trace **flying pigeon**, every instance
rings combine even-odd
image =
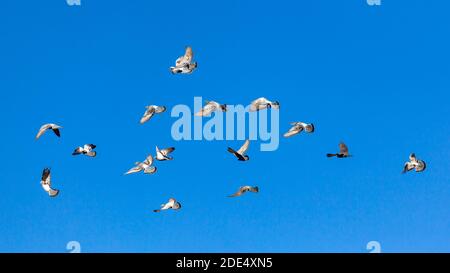
[[[342,158],[351,157],[348,152],[348,147],[342,141],[339,145],[340,151],[339,153],[333,154],[327,154],[327,157],[332,157],[337,156],[335,157]]]
[[[50,170],[49,168],[45,168],[43,171],[42,177],[41,180],[41,185],[45,191],[49,194],[50,197],[55,197],[59,194],[59,190],[51,188],[51,177]]]
[[[405,173],[415,169],[416,172],[421,172],[425,170],[426,168],[426,163],[423,161],[419,159],[417,159],[415,153],[411,153],[409,157],[409,161],[405,163],[402,173]]]
[[[249,156],[247,155],[245,155],[249,148],[250,142],[251,141],[247,140],[246,141],[242,147],[237,151],[231,148],[228,148],[228,152],[232,153],[233,154],[237,157],[239,161],[246,161],[250,160]]]
[[[153,164],[153,157],[154,156],[150,155],[143,161],[145,162],[136,162],[135,164],[136,166],[132,168],[127,172],[126,171],[125,175],[136,173],[143,171],[146,174],[152,174],[156,172],[157,170],[158,169],[154,166],[152,166]]]
[[[211,115],[212,112],[219,111],[226,112],[227,110],[227,105],[222,105],[214,101],[206,101],[206,105],[197,113],[194,115],[199,116],[207,116]]]
[[[173,157],[169,157],[169,154],[173,152],[175,149],[176,148],[172,147],[165,149],[160,150],[156,145],[156,159],[159,161],[173,160]]]
[[[255,187],[249,186],[243,186],[239,188],[239,190],[235,193],[227,197],[237,197],[242,195],[246,193],[247,192],[259,193],[259,189],[256,185]]]
[[[185,55],[180,57],[176,60],[176,64],[175,67],[170,67],[172,74],[180,74],[178,73],[185,74],[189,74],[193,72],[197,67],[197,62],[192,62],[193,58],[193,53],[192,48],[188,46],[185,51]]]
[[[160,209],[152,210],[155,212],[160,212],[164,210],[168,210],[170,209],[177,210],[181,209],[181,204],[174,199],[175,198],[170,198],[167,204],[162,204]]]
[[[146,106],[146,110],[142,117],[140,121],[141,124],[143,124],[151,119],[155,114],[159,114],[164,112],[166,111],[166,107],[162,106],[150,105],[151,106]]]
[[[275,109],[279,109],[280,107],[280,106],[279,102],[275,101],[273,102],[263,97],[253,101],[250,106],[250,111],[253,112],[271,108]]]
[[[284,137],[289,138],[287,137],[291,137],[300,133],[304,130],[308,133],[313,133],[315,128],[313,123],[309,124],[301,122],[293,122],[295,123],[291,123],[292,127],[288,132],[284,134]]]
[[[91,157],[95,157],[96,155],[96,151],[92,151],[96,148],[96,145],[92,144],[86,144],[82,147],[80,147],[76,148],[72,154],[73,156],[82,154]]]
[[[62,128],[61,126],[54,124],[44,124],[46,125],[41,126],[37,135],[36,136],[36,140],[40,138],[47,130],[53,130],[53,131],[56,135],[56,136],[60,137],[60,130],[58,129]]]

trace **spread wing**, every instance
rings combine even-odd
[[[153,165],[154,159],[152,155],[149,155],[144,162],[145,163],[150,166]]]
[[[93,151],[90,151],[86,153],[87,156],[92,157],[96,157],[97,152]]]
[[[175,150],[175,148],[173,147],[169,147],[171,148],[167,148],[159,151],[165,156],[167,156]]]
[[[197,114],[196,112],[196,116],[207,116],[211,115],[211,113],[217,110],[217,103],[213,102],[208,102]]]
[[[86,144],[85,146],[91,150],[95,149],[96,147],[96,145],[92,144]]]
[[[79,148],[76,148],[72,154],[73,155],[78,155],[82,153],[83,152],[83,148],[81,147],[77,147]]]
[[[261,110],[261,105],[265,104],[269,101],[267,99],[262,97],[257,99],[252,102],[250,107],[250,111],[254,112],[260,110]]]
[[[244,144],[237,152],[238,153],[242,155],[243,155],[248,151],[250,143],[250,140],[246,140]]]
[[[43,171],[41,181],[42,185],[43,184],[51,185],[51,174],[50,169],[46,168]]]
[[[56,136],[60,137],[60,130],[57,128],[53,129],[52,129]]]
[[[303,131],[303,126],[299,125],[301,124],[297,124],[293,126],[288,132],[284,134],[284,137],[290,137],[298,134]]]
[[[50,124],[46,124],[42,126],[41,127],[38,132],[36,136],[36,139],[38,139],[44,134],[46,130],[50,128],[51,126]]]
[[[243,188],[241,188],[243,187],[239,188],[239,190],[235,193],[231,195],[228,196],[230,197],[236,197],[241,196],[244,192]]]
[[[344,144],[343,142],[339,144],[340,152],[341,154],[348,155],[348,148],[345,143]]]
[[[181,66],[185,65],[190,64],[193,58],[193,52],[191,47],[190,46],[186,47],[186,48],[184,56],[178,58],[176,62],[176,66]]]
[[[140,122],[142,124],[146,122],[151,119],[155,112],[155,108],[151,107],[148,107],[141,119]]]
[[[413,168],[414,170],[414,164],[413,164],[410,162],[406,162],[404,166],[404,168],[402,172],[403,173],[405,173],[412,170]]]
[[[158,106],[155,108],[155,112],[158,114],[162,113],[166,111],[166,107],[164,106]]]
[[[140,165],[136,166],[132,168],[127,172],[126,171],[125,175],[136,173],[142,171],[142,169]]]

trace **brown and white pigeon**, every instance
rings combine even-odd
[[[162,211],[171,209],[173,210],[177,210],[181,209],[181,204],[174,199],[175,198],[170,198],[168,202],[166,204],[162,204],[160,209],[152,210],[157,213]]]
[[[163,106],[149,105],[151,106],[146,106],[146,110],[140,120],[140,123],[143,124],[151,119],[155,114],[159,114],[165,112],[167,107]]]
[[[233,154],[237,157],[239,161],[246,161],[250,160],[249,156],[247,155],[246,154],[249,148],[250,142],[249,140],[246,140],[243,146],[237,151],[229,147],[227,151]]]
[[[47,192],[50,197],[55,197],[59,194],[59,190],[51,188],[51,172],[49,168],[45,168],[43,171],[42,175],[41,182],[40,182],[43,189]]]
[[[59,129],[63,128],[62,127],[56,124],[48,123],[50,124],[45,124],[40,128],[38,133],[36,136],[36,140],[40,138],[47,130],[52,130],[57,137],[60,137],[60,131]]]
[[[348,148],[345,143],[341,142],[339,145],[339,149],[340,149],[339,153],[333,154],[327,154],[327,157],[332,157],[336,156],[338,158],[344,158],[351,157],[351,156],[348,151]]]
[[[76,148],[72,154],[74,156],[82,154],[91,157],[95,157],[97,153],[95,152],[97,151],[93,151],[96,147],[96,145],[92,144],[86,144],[82,147],[80,147]]]
[[[219,104],[218,102],[212,101],[206,101],[206,105],[197,113],[196,112],[195,116],[202,116],[200,117],[210,116],[213,112],[218,111],[226,112],[227,110],[227,105],[223,104]]]
[[[159,149],[157,145],[156,147],[156,160],[161,161],[173,160],[173,157],[170,157],[169,154],[171,154],[175,149],[176,148],[172,147],[164,149]]]
[[[174,67],[170,67],[170,71],[174,74],[191,74],[197,67],[197,62],[193,62],[193,53],[192,49],[190,46],[186,47],[184,56],[179,57],[176,61],[176,63]]]
[[[284,137],[288,138],[298,134],[304,131],[308,133],[313,133],[315,129],[314,124],[311,123],[309,124],[301,122],[293,122],[295,123],[291,123],[292,127],[288,132],[284,134]]]
[[[253,101],[250,106],[250,112],[254,112],[266,109],[271,109],[269,108],[278,109],[280,108],[280,105],[278,101],[271,101],[263,97],[262,97]]]
[[[235,193],[229,196],[230,197],[237,197],[242,195],[248,192],[258,193],[259,192],[259,188],[256,186],[243,186],[239,188],[239,190]]]
[[[415,153],[411,153],[409,157],[409,161],[405,163],[402,173],[405,173],[415,169],[416,172],[421,172],[425,170],[426,168],[426,164],[423,160],[417,159]]]
[[[137,162],[135,163],[135,167],[131,168],[128,172],[125,173],[125,175],[136,173],[143,171],[145,175],[146,174],[154,174],[157,170],[158,169],[154,166],[152,166],[153,164],[153,157],[154,156],[150,155],[142,162]]]

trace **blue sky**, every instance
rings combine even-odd
[[[448,1],[383,1],[380,7],[369,7],[364,0],[342,1],[320,0],[282,1],[154,1],[82,0],[82,7],[70,7],[63,1],[6,0],[0,4],[0,36],[1,144],[0,252],[66,252],[67,241],[80,241],[83,252],[365,252],[368,241],[380,241],[383,252],[450,252],[449,116],[450,26]],[[283,140],[277,152],[260,152],[256,144],[250,150],[251,161],[242,164],[225,151],[228,146],[239,146],[241,142],[174,141],[169,132],[175,119],[166,113],[141,126],[138,122],[146,105],[192,105],[195,95],[229,104],[245,104],[262,95],[281,102],[281,131],[286,131],[292,121],[314,122],[316,133]],[[174,161],[158,163],[158,173],[152,176],[137,175],[123,176],[133,163],[154,152],[155,144],[162,147],[175,146]],[[187,44],[193,47],[199,67],[192,75],[171,75],[168,70]],[[402,166],[412,151],[429,164],[425,173],[401,175]],[[62,191],[56,199],[49,198],[39,185],[43,167],[51,167],[54,186]],[[49,134],[35,142],[34,138],[40,126],[48,121],[63,125],[60,140]],[[72,149],[85,143],[96,143],[98,155],[95,159],[71,156]],[[181,211],[155,214],[151,211],[172,196],[184,204]],[[232,200],[224,197],[245,184],[260,186],[261,193]],[[336,151],[340,140],[345,141],[354,157],[343,160],[327,159],[324,154]]]

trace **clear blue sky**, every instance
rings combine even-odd
[[[366,252],[367,241],[380,241],[383,252],[450,252],[449,110],[450,94],[450,25],[448,1],[383,1],[380,7],[369,7],[364,0],[240,1],[154,1],[82,0],[82,7],[69,7],[64,1],[6,0],[0,4],[0,40],[1,144],[0,252],[64,252],[68,241],[80,241],[83,252]],[[291,121],[314,122],[316,133],[282,140],[278,152],[260,152],[256,145],[250,150],[251,162],[237,162],[225,149],[229,146],[238,146],[243,142],[174,142],[169,133],[175,119],[166,113],[141,126],[138,122],[147,104],[192,104],[195,95],[225,103],[248,103],[261,95],[281,102],[281,131],[287,130]],[[174,162],[161,162],[156,176],[122,175],[135,162],[154,152],[154,145],[176,147]],[[185,45],[192,45],[200,68],[191,75],[171,75],[167,69],[183,51]],[[403,165],[412,151],[429,164],[425,173],[400,175]],[[53,185],[62,192],[55,200],[48,197],[39,184],[43,167],[52,167]],[[34,138],[40,126],[48,121],[63,125],[61,138],[48,134],[36,142]],[[95,159],[71,156],[72,149],[85,143],[96,143],[98,155]],[[151,211],[172,196],[184,204],[181,211],[155,214]],[[262,192],[237,199],[224,197],[244,184],[258,185]],[[346,160],[327,159],[324,154],[336,151],[340,140],[345,141],[354,157]]]

